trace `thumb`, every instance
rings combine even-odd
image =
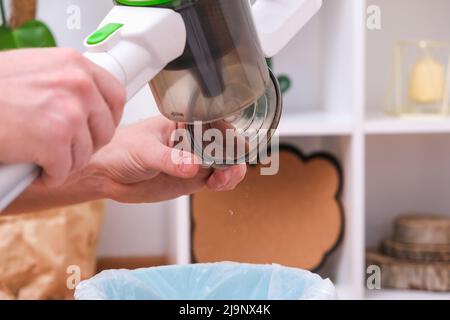
[[[166,146],[162,144],[160,144],[148,150],[143,158],[142,158],[145,168],[154,171],[154,170],[159,171],[171,176],[188,179],[196,176],[200,169],[199,162],[194,155],[188,152],[175,149]]]

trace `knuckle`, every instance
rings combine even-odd
[[[74,68],[68,71],[62,76],[63,78],[62,82],[68,89],[77,93],[86,94],[93,90],[94,86],[93,80],[88,73],[83,71],[79,69]]]
[[[84,57],[76,50],[72,48],[61,48],[60,51],[63,56],[69,63],[82,64],[84,60]]]
[[[81,107],[80,107],[76,104],[71,104],[73,105],[65,110],[64,115],[63,123],[71,128],[75,128],[76,129],[80,127],[85,121],[85,116],[84,112]]]
[[[72,135],[73,129],[67,117],[59,116],[51,116],[47,121],[47,127],[46,131],[48,136],[49,141],[53,141],[59,144],[66,143],[70,142]],[[52,147],[50,142],[48,147]]]

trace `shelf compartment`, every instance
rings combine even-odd
[[[380,114],[376,114],[368,117],[364,125],[364,130],[366,134],[371,135],[401,134],[429,134],[450,133],[450,118],[432,117],[419,117],[415,118],[411,117],[405,118],[390,117]]]
[[[450,216],[450,199],[447,194],[450,187],[450,155],[448,147],[450,138],[447,134],[422,134],[396,135],[369,136],[366,140],[366,188],[365,245],[369,248],[378,248],[383,240],[392,237],[395,219],[401,215],[408,214],[437,215]],[[418,299],[449,298],[450,294],[429,293],[425,291],[391,290],[369,290],[365,292],[368,299]]]
[[[443,134],[437,135],[403,135],[369,136],[366,141],[366,247],[377,247],[381,240],[391,236],[393,222],[397,215],[411,213],[450,215],[450,199],[447,194],[450,189],[450,155],[448,147],[450,142],[450,136]]]
[[[350,135],[353,131],[353,122],[352,115],[343,113],[331,112],[324,110],[311,110],[295,113],[285,113],[282,117],[279,128],[279,132],[280,136],[318,136]]]
[[[450,2],[446,0],[422,1],[424,0],[367,0],[367,6],[372,5],[379,7],[382,11],[382,26],[380,30],[366,32],[367,37],[366,56],[366,87],[367,103],[366,110],[369,112],[378,112],[384,109],[386,103],[389,84],[391,80],[393,59],[394,44],[400,41],[411,41],[424,40],[447,41],[450,36],[450,21],[447,14],[450,10]]]
[[[276,75],[286,75],[291,79],[292,86],[284,96],[284,108],[287,113],[303,112],[312,109],[320,113],[322,109],[328,112],[349,114],[353,113],[353,105],[354,89],[352,85],[354,73],[356,69],[354,54],[355,45],[353,35],[355,28],[355,18],[360,16],[359,12],[355,13],[359,7],[359,2],[344,0],[325,1],[320,11],[273,60],[273,67]]]

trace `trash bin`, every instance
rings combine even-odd
[[[278,265],[256,265],[224,262],[224,263],[199,264],[176,266],[169,266],[132,270],[115,270],[105,271],[86,281],[81,282],[76,289],[75,298],[79,300],[172,300],[268,300],[337,299],[335,288],[329,279],[324,280],[319,276],[308,271],[285,267]]]

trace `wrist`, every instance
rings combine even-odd
[[[83,169],[73,177],[72,185],[78,189],[78,194],[79,194],[88,201],[100,200],[101,199],[111,199],[110,189],[111,182],[104,173],[102,169],[93,164],[89,164],[88,166]]]

